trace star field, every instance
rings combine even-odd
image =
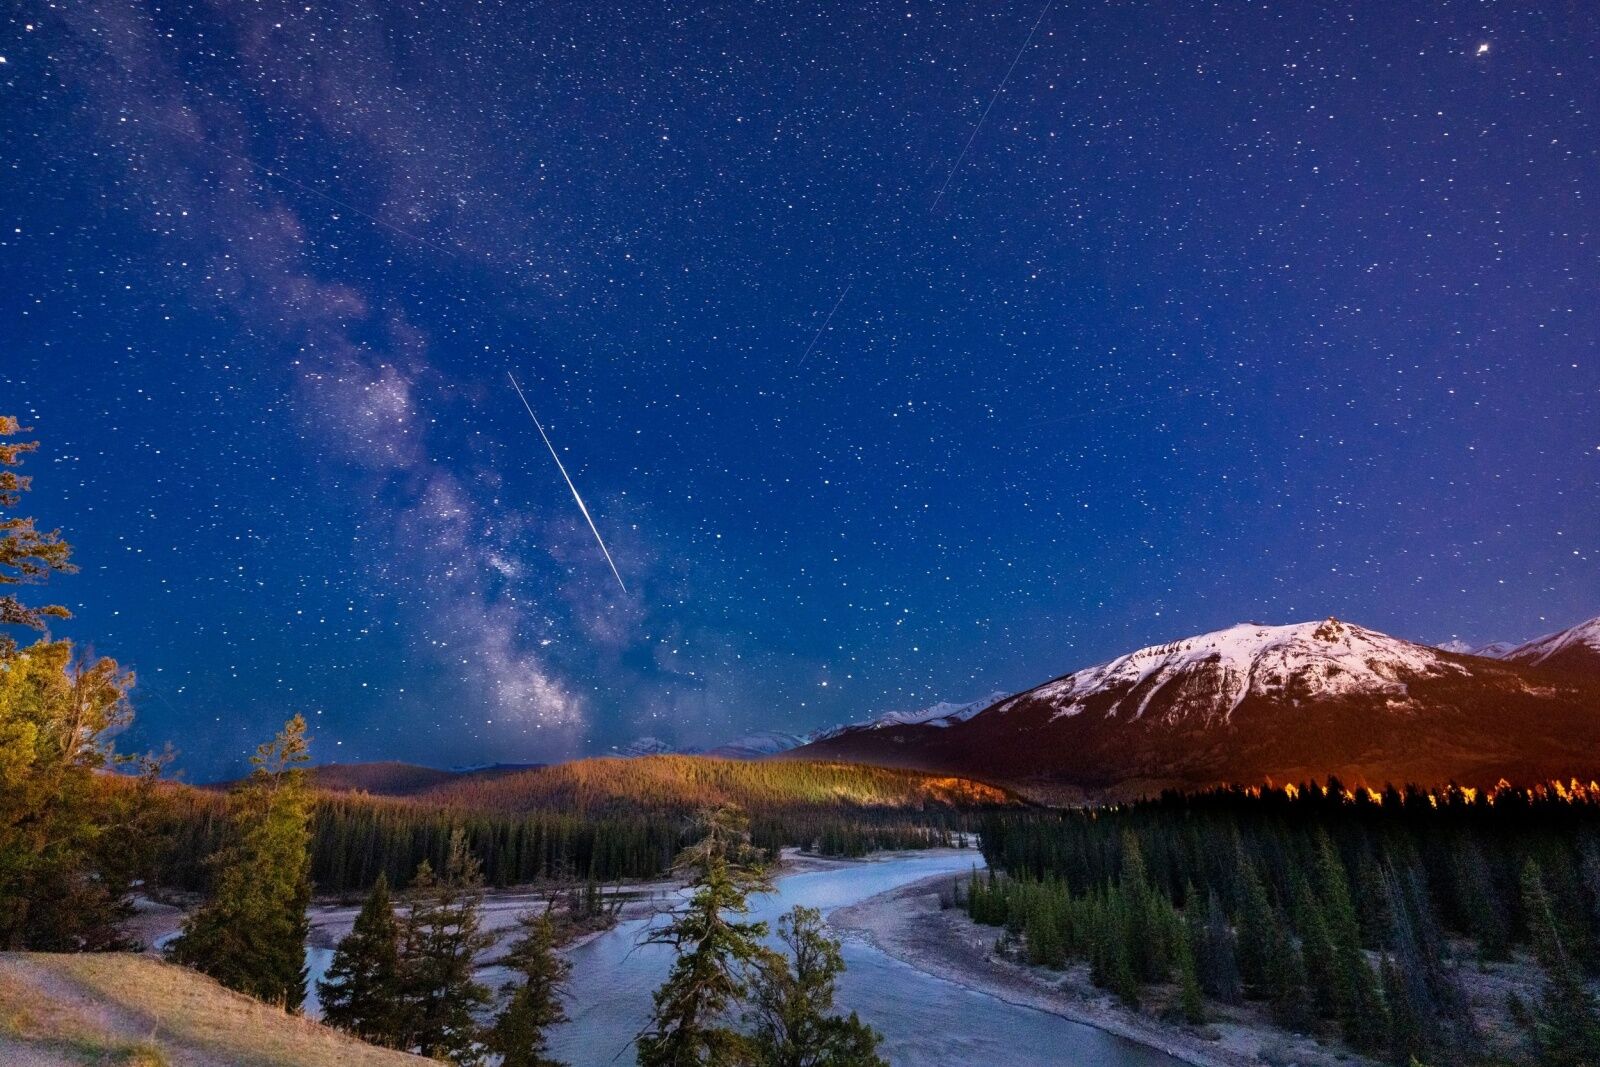
[[[1600,203],[1600,15],[1581,6],[1441,5],[868,4],[153,3],[23,3],[0,26],[0,407],[36,427],[34,513],[73,540],[83,572],[52,591],[77,613],[61,630],[138,670],[139,742],[175,741],[192,776],[220,774],[293,710],[313,715],[319,759],[402,758],[443,765],[593,754],[645,733],[692,745],[1024,687],[1141,645],[1250,620],[1279,623],[1335,615],[1419,641],[1521,639],[1600,612]],[[624,594],[506,378],[515,371],[615,558]]]

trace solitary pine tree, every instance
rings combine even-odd
[[[819,910],[797,906],[780,920],[779,938],[788,948],[792,961],[776,953],[763,963],[753,989],[751,1015],[755,1025],[753,1038],[756,1062],[763,1067],[889,1067],[876,1050],[881,1037],[852,1011],[847,1017],[834,1013],[835,982],[845,967],[838,941],[826,935]]]
[[[304,945],[309,928],[311,794],[301,765],[309,759],[305,720],[296,714],[271,742],[263,743],[252,758],[253,773],[232,799],[232,841],[214,858],[216,886],[213,896],[185,922],[183,932],[170,951],[175,960],[208,974],[226,986],[293,1012],[300,1009],[305,993]]]
[[[748,895],[773,890],[764,865],[749,838],[747,819],[737,811],[724,807],[702,814],[703,838],[680,854],[675,868],[689,877],[692,893],[688,904],[670,923],[650,933],[647,942],[672,946],[677,955],[665,983],[656,991],[650,1026],[639,1040],[638,1062],[643,1067],[721,1067],[744,1062],[749,1053],[749,1039],[728,1024],[728,1011],[747,995],[752,977],[771,956],[760,940],[768,931],[765,923],[740,920],[749,912]]]
[[[357,917],[351,933],[339,942],[325,980],[317,984],[325,1021],[377,1044],[394,1044],[401,1029],[400,932],[386,876],[381,873]]]
[[[468,850],[462,829],[451,831],[443,873],[437,877],[426,859],[420,866],[412,887],[412,906],[404,928],[402,967],[404,1025],[400,1045],[417,1049],[423,1055],[462,1064],[476,1062],[479,1029],[473,1015],[489,1001],[490,991],[474,979],[475,956],[493,944],[494,938],[480,929],[483,881],[478,861]]]
[[[547,1056],[548,1028],[567,1020],[567,1015],[560,997],[572,965],[557,954],[554,924],[547,909],[542,913],[528,913],[518,917],[519,935],[510,948],[503,963],[519,976],[504,986],[502,992],[509,996],[509,1001],[485,1037],[488,1050],[500,1056],[502,1067],[564,1067],[564,1063]]]

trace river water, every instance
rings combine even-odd
[[[1013,1005],[904,965],[858,939],[846,939],[842,949],[848,969],[838,983],[838,1005],[845,1011],[854,1010],[884,1036],[883,1053],[898,1067],[1175,1067],[1177,1060],[1105,1032],[1034,1009]],[[634,1037],[649,1016],[652,993],[667,973],[671,957],[667,947],[638,944],[647,926],[666,921],[660,917],[626,922],[568,954],[573,964],[567,1004],[571,1021],[553,1032],[551,1053],[577,1067],[605,1067],[635,1063]],[[779,877],[775,894],[753,898],[753,915],[775,926],[778,915],[799,903],[829,911],[932,875],[965,872],[983,861],[974,850],[938,850],[890,857]]]

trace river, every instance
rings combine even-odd
[[[848,969],[839,982],[838,1006],[854,1011],[884,1035],[883,1052],[896,1067],[968,1067],[973,1064],[1012,1067],[1175,1067],[1177,1060],[1127,1040],[1045,1012],[1014,1005],[930,975],[895,960],[862,941],[847,938],[842,949]],[[671,959],[669,948],[638,944],[646,927],[665,918],[629,920],[569,953],[573,968],[568,994],[570,1022],[553,1032],[551,1054],[578,1067],[608,1067],[634,1063],[633,1038],[649,1015],[652,991],[663,981]],[[780,914],[798,903],[828,911],[936,874],[964,872],[983,861],[975,851],[952,849],[888,856],[863,862],[780,876],[776,893],[753,899],[753,915],[774,925]]]

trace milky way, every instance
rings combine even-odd
[[[321,759],[397,757],[449,764],[598,753],[645,733],[687,745],[1018,689],[1145,644],[1250,620],[1279,624],[1334,615],[1417,640],[1521,639],[1600,612],[1600,265],[1600,15],[1583,5],[1248,5],[824,4],[178,3],[22,4],[1,30],[0,406],[36,426],[34,511],[74,541],[82,571],[52,592],[77,612],[63,629],[140,672],[140,741],[175,740],[197,778],[223,770],[294,709],[313,714]],[[606,535],[624,590],[504,387],[514,365]]]

